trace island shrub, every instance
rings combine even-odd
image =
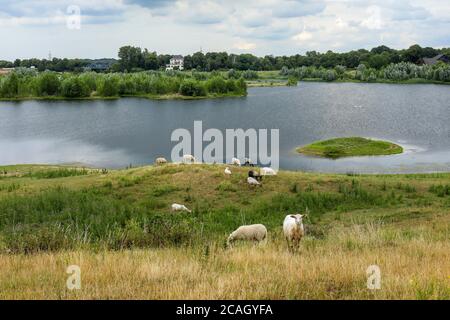
[[[0,93],[1,97],[6,98],[12,98],[17,96],[18,92],[19,84],[19,80],[17,75],[13,72],[5,77],[2,77],[1,82]]]
[[[107,75],[98,78],[96,87],[97,89],[97,94],[101,96],[108,97],[118,96],[119,94],[119,79],[117,76],[113,75]]]
[[[70,76],[65,79],[62,82],[61,86],[61,90],[62,96],[69,98],[76,98],[87,97],[90,95],[90,91],[88,85],[81,80],[78,76]]]
[[[247,80],[254,80],[258,79],[258,73],[256,71],[252,70],[247,70],[243,72],[242,73],[242,77]]]
[[[206,96],[207,92],[205,86],[201,82],[193,80],[194,79],[185,79],[181,84],[179,92],[183,95],[186,96],[190,96],[194,97],[201,96]]]
[[[37,77],[37,95],[42,96],[47,96],[58,95],[60,88],[61,82],[57,73],[53,72],[42,72],[44,73],[40,73]]]
[[[207,81],[206,84],[207,89],[209,93],[223,94],[227,93],[228,90],[226,81],[220,76],[215,76]]]

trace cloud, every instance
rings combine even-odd
[[[239,50],[247,51],[256,48],[256,44],[254,43],[247,42],[243,41],[239,41],[233,45],[233,47]]]
[[[325,3],[321,0],[299,0],[295,1],[283,1],[273,8],[273,16],[281,18],[287,18],[298,17],[317,14],[323,11],[326,7]]]
[[[205,50],[229,51],[233,50],[246,51],[261,55],[271,54],[280,55],[303,53],[310,50],[325,51],[329,49],[336,51],[345,51],[362,48],[369,48],[382,44],[395,48],[405,48],[416,42],[423,46],[450,47],[450,2],[439,0],[265,0],[252,1],[232,0],[63,0],[0,0],[0,35],[3,45],[0,54],[0,59],[22,57],[46,56],[51,48],[55,56],[88,57],[104,56],[116,57],[118,47],[129,44],[144,47],[163,53],[175,53],[187,54],[196,51],[201,47]],[[78,5],[81,10],[82,26],[80,32],[67,31],[66,24],[67,9],[68,5]]]
[[[382,28],[384,23],[383,20],[381,12],[381,8],[377,6],[371,6],[366,9],[367,18],[363,20],[362,19],[361,26],[362,26],[372,30],[378,30]]]
[[[292,37],[293,41],[294,40],[301,43],[306,41],[312,39],[313,37],[312,33],[305,31],[303,31]]]

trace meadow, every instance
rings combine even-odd
[[[108,170],[29,165],[0,167],[0,298],[53,299],[112,298],[137,299],[450,299],[450,174],[372,175],[326,174],[280,171],[277,176],[265,177],[262,187],[252,188],[246,182],[247,168],[232,167],[233,175],[225,178],[223,165],[171,165]],[[303,212],[307,209],[311,212],[305,222],[306,232],[298,253],[289,253],[280,228],[287,213]],[[263,222],[269,230],[269,238],[266,244],[257,245],[241,243],[231,250],[225,247],[226,236],[239,225]],[[70,291],[66,287],[67,265],[80,265],[82,276],[82,289]],[[366,269],[371,265],[379,265],[381,272],[381,290],[368,290]],[[170,212],[172,202],[184,203],[193,213]]]

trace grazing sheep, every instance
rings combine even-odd
[[[231,171],[229,168],[230,167],[226,167],[224,171],[225,174],[227,175],[231,175],[232,172]]]
[[[254,165],[251,159],[247,158],[245,158],[244,161],[244,166],[249,166],[254,167]]]
[[[155,161],[156,165],[162,165],[167,163],[168,161],[163,157],[157,157]]]
[[[231,164],[234,165],[241,166],[241,163],[239,159],[233,157],[231,160]]]
[[[264,167],[260,169],[260,174],[263,175],[277,175],[277,172],[273,169],[269,167]]]
[[[190,213],[193,212],[186,207],[186,206],[174,203],[173,203],[171,207],[172,209],[172,211],[186,211]]]
[[[240,240],[254,241],[259,243],[267,238],[267,230],[265,226],[261,224],[254,224],[252,225],[247,225],[241,226],[234,231],[230,234],[227,240],[227,244],[230,248],[233,241]]]
[[[301,238],[305,235],[304,227],[301,219],[307,215],[296,214],[294,215],[287,215],[284,220],[283,225],[283,232],[287,242],[290,250],[293,251],[297,249],[299,245]]]
[[[263,180],[262,179],[262,176],[256,171],[254,170],[250,170],[248,173],[248,177],[250,177],[255,179],[259,181]]]
[[[188,155],[183,155],[183,163],[194,163],[195,161],[195,157],[193,155],[187,154]]]
[[[252,177],[248,177],[247,180],[248,184],[251,185],[259,185],[259,186],[261,185],[260,182],[259,182],[254,178]]]

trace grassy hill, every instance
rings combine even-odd
[[[246,182],[247,169],[232,167],[233,175],[225,178],[223,165],[180,165],[152,166],[105,172],[100,170],[50,166],[25,166],[0,167],[0,269],[0,298],[219,298],[275,298],[279,299],[320,298],[340,299],[353,298],[373,299],[377,298],[450,299],[450,174],[382,175],[339,175],[281,171],[277,176],[264,178],[262,187],[249,187]],[[299,253],[289,254],[280,228],[287,213],[302,212],[307,208],[311,212],[305,223],[307,235],[302,241]],[[264,245],[241,244],[231,250],[225,248],[225,238],[239,225],[263,222],[269,230],[269,242]],[[82,290],[66,290],[66,267],[72,264],[80,265],[82,272]],[[374,263],[381,268],[382,290],[367,290],[366,268]],[[192,213],[176,213],[169,211],[172,202],[181,203],[192,209]]]

